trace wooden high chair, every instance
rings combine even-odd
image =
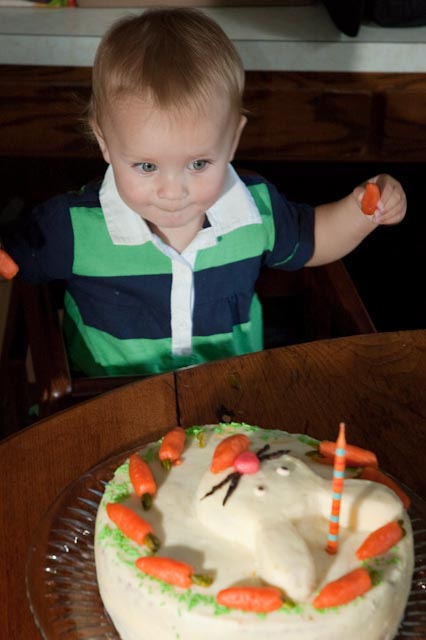
[[[10,434],[31,422],[30,409],[35,404],[38,408],[38,417],[44,417],[75,403],[135,380],[138,377],[116,377],[90,378],[74,376],[70,370],[61,328],[62,290],[58,283],[35,285],[25,283],[17,277],[13,282],[0,363],[1,414],[1,437]],[[272,347],[299,342],[375,332],[375,327],[342,261],[338,261],[327,266],[306,268],[293,272],[265,269],[258,280],[257,291],[264,307],[265,323],[265,347]],[[282,316],[291,320],[284,330]]]

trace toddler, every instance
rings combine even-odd
[[[72,368],[88,375],[152,374],[262,349],[262,310],[254,288],[262,266],[291,270],[335,261],[354,249],[377,225],[401,222],[406,210],[405,194],[398,181],[387,175],[372,177],[382,192],[373,220],[361,212],[360,203],[366,185],[359,186],[342,200],[317,207],[291,203],[263,178],[238,176],[230,164],[247,121],[243,110],[244,70],[236,50],[221,28],[200,11],[188,9],[153,9],[115,23],[100,43],[93,67],[93,89],[87,118],[108,167],[102,181],[89,184],[79,192],[57,196],[33,211],[24,233],[4,238],[5,248],[19,265],[21,277],[37,282],[58,279],[66,281],[64,329]]]

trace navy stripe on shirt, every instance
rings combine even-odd
[[[74,276],[68,283],[69,290],[79,308],[84,324],[109,333],[118,339],[134,339],[138,338],[157,339],[171,336],[171,319],[170,296],[172,280],[171,274],[156,275],[101,277],[92,277]],[[232,332],[233,325],[248,322],[254,286],[261,266],[261,257],[256,257],[230,264],[202,270],[194,273],[194,289],[195,293],[193,323],[193,334],[201,336]]]

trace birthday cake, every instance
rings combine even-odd
[[[145,446],[118,468],[106,488],[98,510],[95,534],[95,555],[98,586],[105,608],[122,640],[260,640],[361,640],[390,640],[395,637],[409,595],[413,565],[413,538],[404,495],[380,483],[365,478],[377,463],[368,461],[364,471],[357,459],[351,460],[351,446],[346,448],[346,472],[336,517],[333,485],[336,464],[315,439],[278,430],[267,430],[243,424],[223,424],[172,430],[162,440]],[[336,548],[329,548],[331,538]]]

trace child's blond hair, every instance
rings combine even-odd
[[[110,105],[116,100],[136,96],[161,109],[180,111],[203,111],[213,98],[229,101],[230,109],[238,115],[242,112],[242,96],[244,88],[244,69],[240,58],[235,48],[220,26],[200,11],[192,9],[182,9],[163,8],[146,10],[140,15],[127,17],[114,24],[101,41],[94,61],[92,94],[89,106],[89,120],[93,126],[100,126]]]

